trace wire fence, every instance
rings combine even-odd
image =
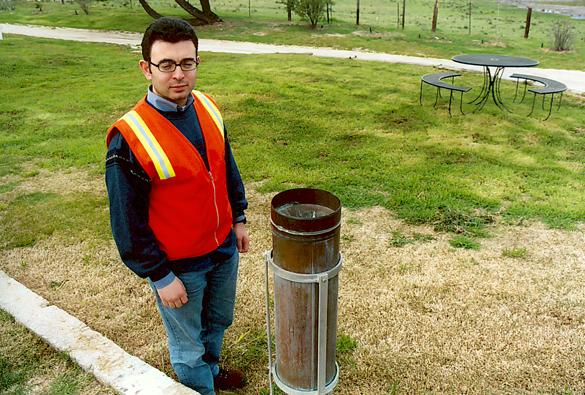
[[[459,17],[460,23],[468,22],[470,12],[472,17],[483,18],[498,18],[504,22],[503,18],[512,12],[518,14],[517,9],[526,10],[529,6],[536,12],[547,14],[557,14],[585,20],[585,0],[543,0],[539,1],[521,0],[452,0],[444,1],[439,2],[439,15],[450,18]],[[360,24],[384,27],[391,27],[399,25],[402,13],[405,13],[405,24],[414,24],[432,19],[433,11],[435,4],[435,0],[359,0],[359,16]],[[234,1],[224,0],[212,0],[212,6],[219,13],[227,13],[235,15],[268,18],[281,18],[286,20],[287,15],[285,6],[275,0],[239,0]],[[334,20],[350,23],[356,23],[358,0],[335,0],[332,7],[332,16]]]
[[[374,31],[404,30],[419,33],[431,31],[434,7],[438,4],[437,35],[450,33],[463,34],[481,34],[492,37],[523,37],[528,7],[533,9],[532,23],[537,34],[550,35],[554,21],[560,18],[556,14],[570,16],[577,20],[571,21],[581,33],[585,31],[585,0],[455,0],[359,0],[359,29]],[[210,0],[213,11],[224,18],[249,18],[253,21],[262,21],[276,24],[287,23],[287,13],[285,5],[280,0]],[[358,0],[333,0],[331,19],[331,27],[335,27],[356,29]],[[117,7],[140,8],[138,0],[93,0],[94,2]],[[175,0],[146,0],[155,9],[180,9]],[[10,9],[14,3],[22,0],[0,0],[0,9]],[[190,0],[191,4],[199,7],[199,0]],[[47,0],[45,1],[72,2],[75,0]],[[299,17],[293,14],[293,22],[298,23]],[[324,19],[320,24],[328,24]],[[33,0],[37,2],[44,0]]]

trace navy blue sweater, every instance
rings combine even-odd
[[[170,261],[159,247],[156,239],[148,223],[149,209],[150,179],[130,149],[122,135],[118,132],[110,142],[106,158],[106,182],[110,203],[110,215],[112,232],[123,262],[135,273],[141,277],[151,279],[157,288],[161,288],[171,283],[175,277],[174,273],[187,272],[231,257],[236,250],[236,239],[233,230],[218,249],[203,256]],[[209,170],[203,135],[191,97],[183,108],[155,94],[149,89],[147,96],[147,102],[172,123],[197,149]],[[244,211],[247,207],[244,186],[225,131],[225,154],[228,197],[232,208],[234,223],[245,222]]]

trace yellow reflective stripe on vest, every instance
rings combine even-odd
[[[173,168],[167,156],[150,130],[144,121],[136,111],[132,110],[125,115],[122,119],[128,124],[147,152],[155,167],[159,177],[162,180],[174,177],[175,173]]]
[[[199,91],[193,89],[193,94],[197,97],[209,114],[221,133],[222,137],[224,137],[224,127],[223,120],[221,114],[219,110],[212,101]]]

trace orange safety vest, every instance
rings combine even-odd
[[[161,248],[170,260],[202,256],[218,248],[228,235],[232,226],[232,214],[227,191],[224,132],[223,119],[215,102],[206,95],[198,91],[193,91],[194,105],[201,127],[206,146],[206,151],[210,170],[208,171],[202,158],[190,141],[169,121],[143,99],[137,103],[135,107],[116,122],[108,131],[106,142],[108,146],[117,130],[121,133],[139,162],[151,179],[151,188],[149,206],[149,224]]]

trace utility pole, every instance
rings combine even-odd
[[[360,0],[357,0],[356,18],[356,25],[360,26],[359,25],[359,21],[360,7]]]

